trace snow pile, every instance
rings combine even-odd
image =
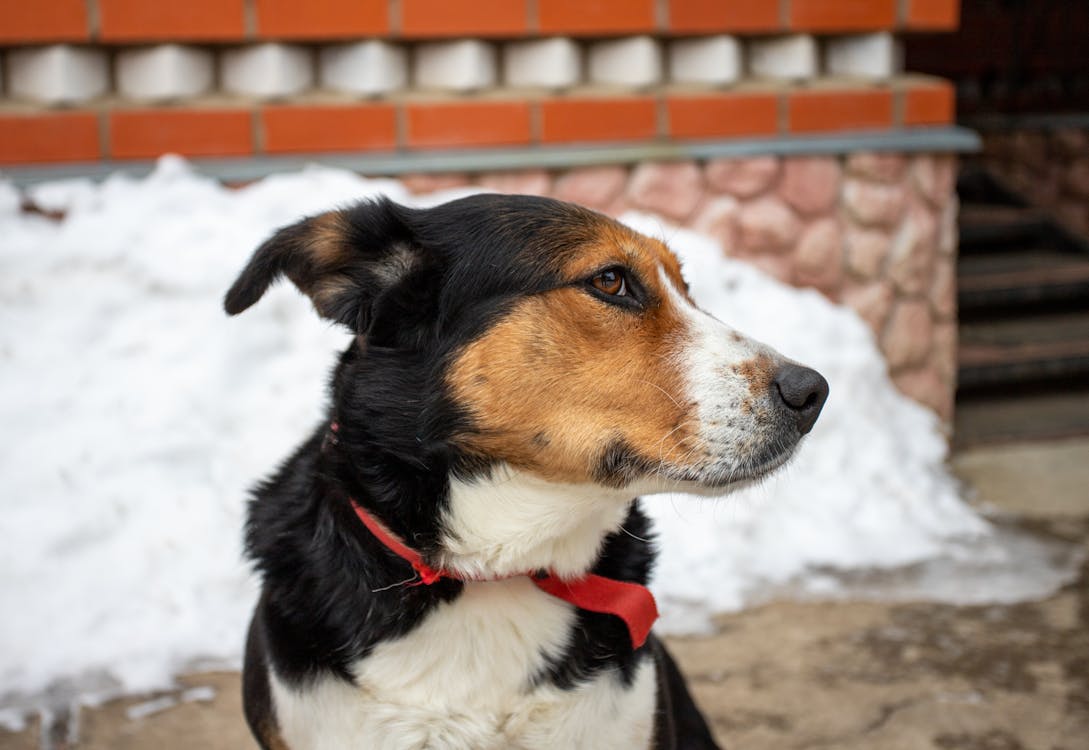
[[[715,317],[824,374],[830,385],[830,396],[814,428],[788,466],[759,485],[715,500],[660,496],[643,500],[660,531],[662,551],[653,586],[663,605],[663,627],[676,633],[707,630],[710,612],[734,610],[778,593],[931,598],[963,602],[1005,602],[1037,597],[1070,579],[1074,571],[1064,552],[1043,543],[997,531],[960,497],[957,483],[945,467],[946,446],[936,414],[901,395],[892,384],[869,329],[853,311],[833,304],[814,290],[798,290],[779,283],[750,266],[724,259],[715,240],[661,223],[653,217],[629,213],[623,220],[638,230],[667,241],[680,255],[694,298]],[[896,575],[860,578],[844,572],[871,568],[896,569]]]
[[[0,356],[3,365],[0,536],[0,701],[9,719],[47,690],[56,701],[160,687],[196,663],[236,665],[256,586],[239,552],[245,490],[269,471],[319,419],[326,373],[347,337],[318,319],[290,285],[279,286],[237,320],[224,318],[219,300],[254,247],[273,230],[299,217],[380,193],[412,202],[401,185],[322,168],[269,178],[236,192],[196,175],[179,159],[165,159],[145,181],[115,175],[100,185],[75,180],[35,188],[37,203],[68,210],[64,223],[19,213],[15,190],[0,181]],[[775,583],[825,589],[831,579],[818,569],[899,566],[955,554],[960,540],[992,538],[991,528],[962,502],[943,467],[944,447],[933,416],[895,393],[866,329],[853,314],[812,293],[788,289],[744,266],[724,261],[708,239],[670,229],[666,237],[683,256],[696,298],[722,319],[821,370],[831,383],[831,400],[798,459],[776,479],[723,501],[651,497],[664,553],[654,585],[674,629],[704,626],[711,612],[741,607]],[[652,233],[663,229],[645,216],[630,221]],[[1032,593],[1056,584],[1054,575]]]

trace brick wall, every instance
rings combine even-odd
[[[190,0],[184,4],[133,0],[55,0],[0,5],[0,165],[147,160],[167,151],[194,157],[340,153],[402,155],[465,149],[522,149],[527,153],[567,146],[664,144],[875,133],[892,136],[954,123],[953,89],[946,81],[903,71],[901,46],[905,35],[956,28],[958,0],[474,0]],[[629,207],[650,210],[721,239],[726,253],[855,308],[870,325],[899,387],[949,420],[955,378],[955,214],[952,157],[931,154],[842,153],[838,155],[697,160],[536,170],[408,175],[403,178],[417,193],[469,183],[498,191],[549,194],[616,214]]]
[[[743,138],[946,125],[953,121],[953,91],[946,81],[902,72],[902,35],[955,27],[957,0],[793,0],[777,2],[690,0],[473,0],[190,0],[184,4],[138,0],[51,0],[0,5],[0,164],[146,159],[167,151],[198,157],[299,153],[419,150]]]

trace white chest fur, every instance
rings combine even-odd
[[[389,750],[526,750],[547,749],[628,750],[648,747],[653,729],[656,684],[652,659],[643,661],[631,686],[623,687],[617,674],[606,671],[573,690],[560,690],[550,685],[532,686],[531,680],[545,669],[549,657],[560,655],[575,614],[571,605],[542,593],[526,577],[494,582],[468,584],[458,600],[439,606],[415,629],[402,638],[382,643],[355,666],[356,686],[329,676],[295,690],[271,676],[273,697],[281,733],[292,750],[343,750],[350,747]]]

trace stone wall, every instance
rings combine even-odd
[[[535,170],[478,174],[408,175],[403,180],[416,193],[473,184],[495,191],[540,194],[577,202],[617,216],[628,208],[655,212],[672,221],[719,238],[727,255],[750,262],[789,284],[812,288],[855,309],[872,329],[899,389],[934,410],[948,423],[952,415],[956,367],[956,318],[955,273],[956,225],[955,164],[952,156],[857,153],[842,157],[764,157],[579,168],[554,172]]]
[[[1089,126],[1060,128],[1017,128],[984,134],[984,152],[981,158],[984,165],[1009,187],[1035,206],[1047,210],[1072,231],[1089,236]]]

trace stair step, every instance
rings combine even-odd
[[[1013,254],[979,255],[961,259],[958,264],[958,302],[963,315],[970,316],[988,310],[1001,311],[1001,308],[1025,308],[1044,303],[1083,305],[1089,309],[1089,256],[1044,248]]]
[[[1048,218],[1036,209],[1001,205],[965,203],[961,206],[959,216],[959,241],[961,253],[990,252],[1039,242],[1050,237]]]
[[[1084,312],[961,324],[958,354],[958,376],[961,389],[965,389],[1057,379],[1089,377],[1089,314]]]
[[[1089,389],[1060,390],[1055,388],[1018,393],[1011,393],[982,397],[958,397],[954,419],[954,442],[958,447],[991,443],[1052,439],[1089,435]]]
[[[987,172],[967,166],[958,179],[960,243],[957,270],[959,317],[958,384],[954,431],[955,441],[962,445],[984,442],[1037,439],[1089,434],[1089,242],[1063,229],[1047,214],[1027,206],[1025,200]]]

